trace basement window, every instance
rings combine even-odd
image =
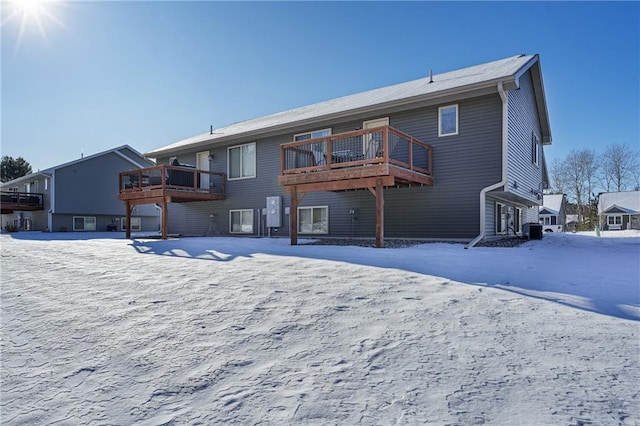
[[[318,207],[298,207],[298,232],[301,234],[328,234],[328,206],[322,206]]]
[[[134,232],[140,232],[141,230],[141,218],[139,217],[132,217],[131,220],[131,231]],[[126,217],[122,217],[121,220],[121,230],[124,231],[126,230]]]
[[[74,216],[73,219],[73,231],[96,231],[96,217],[92,217]]]
[[[242,210],[230,210],[230,233],[239,234],[253,234],[253,213],[254,213],[252,209],[244,209]]]

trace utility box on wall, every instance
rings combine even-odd
[[[271,196],[266,198],[266,213],[266,226],[270,228],[271,227],[278,228],[282,226],[282,196]]]

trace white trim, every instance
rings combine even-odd
[[[293,139],[293,141],[297,141],[296,137],[300,136],[307,135],[313,136],[313,133],[328,132],[328,135],[322,136],[319,137],[324,137],[332,135],[332,128],[327,128],[325,129],[313,130],[313,131],[298,133],[299,134],[294,134]],[[310,139],[316,139],[312,137],[311,137]]]
[[[149,165],[144,165],[134,160],[117,150],[114,150],[114,153],[119,156],[128,161],[134,165],[139,168],[143,168],[150,167]]]
[[[389,126],[389,117],[387,116],[388,117],[383,117],[375,119],[364,121],[363,122],[363,130],[371,128],[379,127],[384,126]],[[382,122],[384,124],[377,124],[378,122]]]
[[[227,180],[234,180],[251,179],[256,178],[257,174],[257,146],[256,142],[252,142],[243,144],[231,146],[227,148]],[[231,177],[230,168],[230,150],[238,148],[242,154],[241,148],[245,146],[249,146],[254,145],[253,165],[253,169],[254,173],[252,176],[242,176],[242,170],[240,172],[241,176],[237,177]],[[240,168],[242,169],[242,157],[240,163]]]
[[[458,104],[452,104],[444,106],[438,108],[438,137],[441,137],[458,135],[459,131],[459,108]],[[446,133],[442,133],[442,111],[446,109],[450,109],[451,108],[455,108],[455,132]]]
[[[508,160],[507,156],[508,140],[508,98],[506,93],[504,90],[502,80],[496,85],[502,101],[502,178],[499,182],[481,189],[480,194],[480,231],[478,236],[465,246],[465,248],[470,248],[476,245],[479,241],[483,239],[485,235],[486,217],[486,193],[488,192],[505,186],[507,182],[507,164]]]
[[[97,229],[97,220],[96,216],[73,216],[72,219],[72,227],[73,231],[96,231]],[[76,229],[75,223],[76,219],[80,219],[81,217],[83,220],[83,229]],[[87,219],[93,219],[94,228],[92,229],[87,229]]]
[[[142,221],[141,217],[133,217],[132,215],[131,220],[131,229],[129,229],[133,232],[140,232],[142,229]],[[126,231],[126,215],[125,217],[121,217],[121,222],[120,220],[121,227],[121,231]],[[138,229],[135,228],[134,222],[138,222]]]
[[[540,167],[540,140],[536,133],[532,131],[531,146],[532,162],[535,166]]]
[[[494,231],[495,235],[508,235],[508,206],[504,203],[496,200],[495,205],[494,215],[495,219],[495,229]],[[502,222],[502,217],[504,214],[504,225]],[[500,207],[500,214],[498,214],[498,207]]]
[[[232,234],[254,234],[254,229],[255,213],[253,209],[233,209],[229,211],[229,232]],[[251,231],[246,231],[243,230],[239,231],[233,231],[232,213],[238,212],[242,213],[247,212],[251,212]],[[242,229],[246,225],[241,222],[240,224]],[[242,218],[242,214],[240,217]]]
[[[298,220],[298,234],[313,235],[325,235],[329,233],[329,205],[324,205],[322,206],[302,206],[297,208]],[[312,232],[305,232],[300,229],[302,223],[301,216],[301,210],[311,210],[313,215],[313,209],[322,209],[326,210],[326,229],[319,232],[313,232],[313,223],[312,226]]]

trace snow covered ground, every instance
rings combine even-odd
[[[121,234],[27,233],[1,235],[1,424],[262,424],[349,425],[353,424],[630,425],[640,424],[640,232],[621,231],[602,234],[553,234],[514,248],[465,248],[458,244],[428,244],[400,249],[308,245],[291,247],[286,239],[200,238],[126,241]]]

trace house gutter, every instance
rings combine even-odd
[[[505,186],[507,182],[507,161],[508,157],[507,153],[508,143],[508,99],[505,91],[504,90],[502,80],[497,85],[498,92],[500,95],[502,102],[502,177],[501,181],[483,188],[480,192],[480,234],[464,247],[467,249],[473,247],[485,237],[486,213],[486,193]]]
[[[472,84],[465,86],[444,90],[434,93],[430,93],[389,101],[383,103],[358,107],[353,109],[335,112],[309,118],[277,124],[267,127],[262,127],[237,133],[211,138],[209,132],[193,137],[204,139],[168,148],[164,147],[144,153],[144,158],[157,158],[192,151],[196,149],[235,141],[268,134],[275,134],[286,131],[291,128],[309,126],[319,122],[337,120],[359,114],[371,114],[389,109],[417,103],[431,101],[435,104],[441,99],[466,93],[491,88],[497,83],[517,87],[517,82],[514,76],[508,76]],[[180,144],[180,141],[175,143]]]

